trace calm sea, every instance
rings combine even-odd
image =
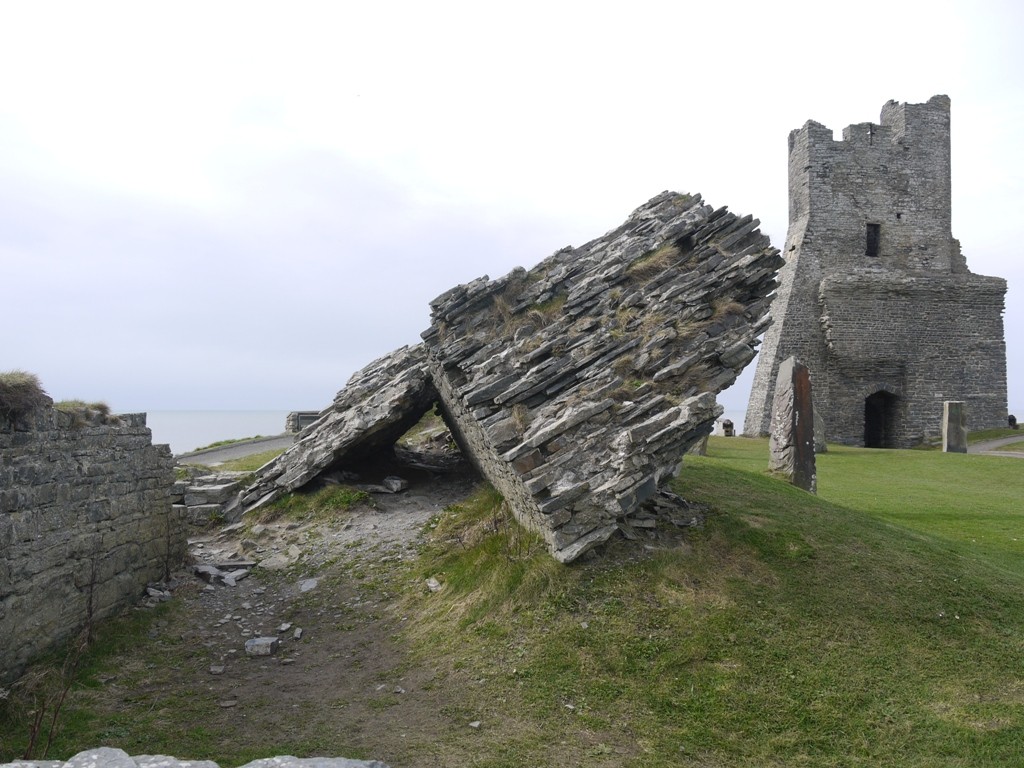
[[[147,416],[147,425],[152,431],[153,444],[169,444],[173,455],[185,453],[221,440],[261,436],[274,436],[284,432],[288,411],[148,411]]]

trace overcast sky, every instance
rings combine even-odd
[[[1024,411],[1024,273],[1019,227],[1024,209],[1024,6],[1017,1],[845,3],[811,2],[520,2],[144,3],[0,3],[0,368],[34,371],[55,399],[107,400],[117,411],[184,409],[318,409],[327,405],[352,372],[400,345],[416,342],[429,323],[428,301],[455,284],[533,264],[566,244],[578,245],[618,225],[633,209],[664,189],[702,193],[709,203],[756,217],[779,249],[787,234],[787,133],[812,118],[838,132],[849,123],[876,121],[884,101],[921,102],[940,92],[952,97],[953,227],[972,271],[1009,280],[1006,316],[1011,410]],[[744,408],[754,364],[722,399],[728,408]]]

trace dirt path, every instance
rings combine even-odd
[[[1024,458],[1024,452],[1004,451],[998,451],[999,448],[1011,444],[1024,442],[1024,431],[1018,436],[1013,436],[990,440],[977,442],[968,446],[968,453],[976,453],[1009,457]]]
[[[450,694],[463,683],[449,677],[441,686],[431,665],[413,660],[396,635],[403,622],[391,597],[399,590],[394,580],[409,578],[400,562],[415,555],[422,530],[444,507],[467,498],[480,481],[467,467],[447,475],[409,471],[410,488],[399,494],[374,494],[372,505],[360,505],[333,518],[304,522],[282,520],[253,526],[240,524],[194,536],[189,545],[195,562],[222,565],[231,560],[270,562],[271,568],[256,566],[234,586],[203,582],[191,574],[180,575],[182,585],[174,592],[173,621],[162,622],[150,637],[156,649],[168,649],[167,665],[147,664],[145,653],[118,660],[119,672],[105,685],[103,706],[113,712],[153,701],[152,707],[187,696],[188,714],[172,709],[182,731],[201,728],[216,734],[217,749],[225,753],[254,749],[263,757],[288,751],[372,757],[394,766],[443,766],[460,764],[458,757],[438,753],[440,745],[470,731],[471,713],[464,713]],[[273,656],[247,657],[246,641],[259,637],[276,637],[279,645]]]

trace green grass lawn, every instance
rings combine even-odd
[[[766,476],[767,446],[764,440],[712,438],[708,458],[688,457],[675,487],[685,498],[711,505],[710,519],[684,546],[658,547],[641,555],[606,558],[568,568],[555,567],[543,553],[511,559],[499,535],[471,545],[427,550],[420,574],[445,573],[445,595],[415,619],[419,646],[499,680],[487,693],[507,701],[502,718],[515,711],[520,728],[508,728],[479,765],[549,764],[561,756],[550,744],[590,734],[613,757],[609,764],[639,766],[935,766],[1024,765],[1024,556],[1013,532],[1024,534],[1020,509],[1021,469],[1016,460],[922,452],[833,449],[819,462],[819,498]],[[471,507],[453,516],[457,519],[488,519]]]
[[[820,499],[864,512],[881,521],[895,524],[950,546],[963,555],[981,557],[993,565],[1002,565],[1018,573],[1024,566],[1024,463],[1015,458],[908,450],[873,450],[830,445],[827,453],[817,456],[818,494]],[[756,474],[767,466],[767,440],[712,438],[709,455]]]

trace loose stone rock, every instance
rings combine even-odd
[[[383,479],[382,484],[383,486],[393,493],[397,493],[406,490],[409,484],[405,479],[395,476],[388,476]]]
[[[278,638],[274,637],[257,637],[246,640],[245,647],[245,651],[248,656],[269,656],[274,654],[278,647]]]

